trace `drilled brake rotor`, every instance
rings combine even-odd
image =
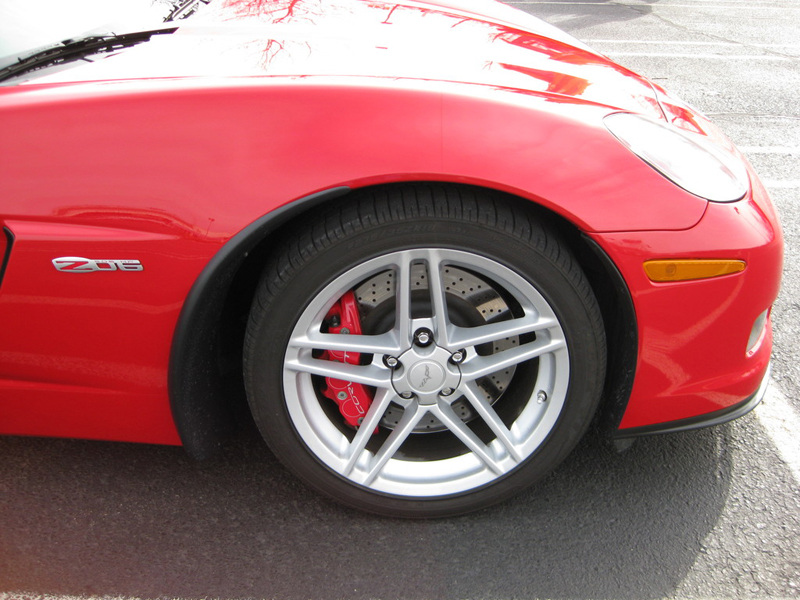
[[[444,271],[445,293],[460,301],[447,304],[452,311],[453,304],[470,313],[468,317],[473,321],[479,319],[486,323],[505,320],[511,317],[509,306],[489,282],[475,274],[449,265]],[[386,306],[394,307],[395,298],[395,280],[393,272],[387,270],[372,277],[359,286],[354,291],[364,323],[369,322],[369,315],[376,312],[388,313]],[[490,404],[494,404],[507,388],[514,375],[515,366],[497,372],[476,381]],[[411,290],[428,291],[427,273],[424,264],[412,265],[411,274]],[[452,403],[452,407],[465,423],[473,419],[478,415],[465,397],[461,396]],[[380,423],[383,428],[394,429],[405,411],[401,405],[391,404]],[[415,433],[445,431],[446,427],[433,416],[427,416],[414,429]],[[519,343],[519,336],[512,336],[495,342],[491,348],[481,347],[481,353],[490,354],[503,351]]]

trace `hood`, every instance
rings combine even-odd
[[[372,0],[215,0],[190,19],[178,22],[179,28],[174,34],[155,36],[147,43],[36,79],[28,83],[56,83],[109,80],[200,77],[258,77],[341,76],[442,81],[493,86],[578,99],[663,118],[650,82],[603,57],[559,30],[531,16],[490,0],[456,0],[387,2]]]

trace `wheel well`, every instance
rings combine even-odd
[[[207,280],[205,287],[215,287],[214,300],[201,316],[194,316],[194,325],[204,331],[189,336],[181,345],[194,348],[178,357],[174,341],[170,367],[170,392],[173,414],[187,452],[197,459],[213,456],[234,428],[237,415],[248,415],[241,370],[244,335],[251,303],[267,258],[277,249],[283,233],[304,225],[309,213],[321,202],[347,202],[349,189],[337,187],[333,192],[309,197],[281,216],[269,220],[270,226],[252,227],[239,234],[246,243],[238,243],[225,277]],[[612,431],[618,427],[632,386],[637,350],[637,330],[631,298],[624,281],[614,265],[601,248],[566,219],[541,206],[516,196],[503,194],[509,203],[532,214],[558,232],[571,248],[593,288],[603,316],[608,348],[608,371],[602,402],[598,412],[603,428]],[[389,188],[404,183],[383,185],[360,189]],[[184,318],[185,308],[181,315],[181,324],[188,327]],[[194,388],[194,393],[183,388],[187,385]]]

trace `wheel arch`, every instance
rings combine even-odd
[[[272,249],[279,229],[301,221],[320,204],[347,196],[353,189],[341,185],[298,199],[260,218],[232,237],[209,262],[195,281],[182,308],[173,338],[169,368],[169,392],[171,411],[183,445],[189,455],[198,460],[209,458],[218,453],[235,424],[234,405],[229,396],[244,392],[241,377],[241,343],[250,303],[260,275],[262,262]],[[475,185],[456,185],[503,194],[510,203],[526,211],[533,211],[566,240],[589,280],[601,309],[608,342],[608,370],[598,422],[606,432],[617,430],[633,384],[638,342],[635,313],[629,290],[620,273],[602,248],[564,217],[539,204],[518,196]],[[368,186],[357,190],[418,185],[428,183],[445,186],[457,184],[434,182],[403,182]]]
[[[335,187],[299,199],[263,216],[232,237],[211,259],[192,285],[180,313],[172,341],[168,375],[168,386],[171,412],[183,446],[191,457],[200,460],[212,457],[218,452],[234,423],[231,406],[223,400],[225,384],[219,356],[220,332],[226,316],[225,307],[248,256],[268,238],[269,234],[298,215],[326,201],[347,194],[351,189],[347,187]]]

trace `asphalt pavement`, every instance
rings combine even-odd
[[[62,596],[165,598],[562,598],[566,599],[735,598],[800,598],[800,444],[797,437],[800,409],[800,272],[800,103],[796,100],[800,82],[800,4],[794,0],[674,0],[615,2],[600,1],[511,3],[564,29],[623,64],[653,79],[714,119],[749,156],[777,203],[787,240],[783,291],[774,309],[775,342],[772,390],[762,406],[734,423],[702,431],[642,439],[623,455],[612,454],[594,435],[586,438],[561,468],[536,487],[495,508],[459,518],[430,521],[391,520],[358,513],[314,495],[283,469],[249,429],[216,462],[192,463],[179,448],[82,441],[0,438],[0,600]]]

